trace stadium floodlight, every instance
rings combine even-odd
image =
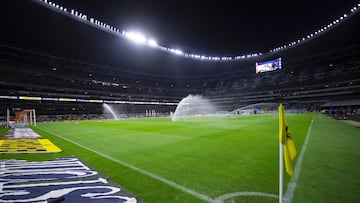
[[[205,56],[202,54],[196,54],[184,52],[180,50],[170,48],[163,46],[158,45],[156,41],[152,39],[147,39],[145,35],[135,32],[129,32],[123,31],[122,34],[119,29],[104,22],[97,20],[93,17],[89,17],[81,12],[73,9],[69,11],[63,6],[55,3],[50,0],[38,0],[33,2],[44,6],[52,10],[67,16],[76,20],[82,23],[87,23],[93,27],[97,28],[109,33],[126,38],[138,44],[145,44],[151,47],[174,54],[184,57],[189,58],[204,60],[217,61],[221,60],[224,61],[229,61],[254,57],[261,55],[262,54],[245,54],[241,56]],[[354,16],[354,13],[358,11],[360,6],[360,2],[349,9],[348,12],[344,13],[336,19],[324,26],[318,30],[308,34],[292,43],[291,42],[273,49],[269,52],[281,51],[279,50],[287,49],[292,46],[302,42],[309,41],[317,35],[321,34],[326,31],[332,29],[337,24],[343,22],[347,18]]]
[[[147,42],[148,45],[152,47],[154,47],[158,46],[157,42],[155,40],[151,39],[150,38]]]
[[[179,55],[183,54],[184,53],[180,50],[176,49],[170,49],[171,52]]]
[[[124,33],[127,38],[136,43],[141,44],[145,44],[147,40],[146,40],[145,36],[139,33],[135,32],[127,32],[125,31]]]

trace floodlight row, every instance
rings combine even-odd
[[[320,28],[314,32],[302,37],[287,44],[282,45],[263,53],[260,52],[258,53],[245,54],[236,56],[209,56],[201,54],[187,53],[183,51],[178,49],[170,48],[157,44],[159,43],[154,39],[148,38],[143,34],[137,32],[127,31],[120,31],[120,29],[103,22],[73,9],[68,9],[60,5],[50,1],[46,0],[34,0],[32,1],[48,8],[72,18],[76,20],[107,32],[127,39],[137,44],[144,45],[173,54],[184,57],[198,60],[217,61],[227,61],[242,60],[251,58],[255,58],[261,56],[265,54],[270,54],[286,50],[315,38],[324,33],[328,31],[338,25],[345,20],[359,12],[360,8],[360,3],[350,9],[350,11],[345,13],[341,16],[324,26]]]
[[[316,31],[294,41],[288,44],[286,44],[270,50],[270,52],[276,52],[281,51],[288,48],[299,44],[314,38],[319,36],[321,34],[328,31],[340,23],[356,13],[360,10],[360,3],[350,9],[350,12],[346,13],[324,26],[320,28]]]

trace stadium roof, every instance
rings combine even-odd
[[[215,56],[233,56],[268,51],[303,37],[321,28],[351,9],[360,3],[352,0],[340,1],[301,1],[296,3],[289,1],[221,1],[217,2],[201,1],[123,1],[109,0],[105,2],[97,0],[92,1],[54,0],[56,4],[79,11],[123,30],[137,31],[145,34],[162,45],[189,53],[196,53]],[[240,67],[238,62],[225,64],[193,61],[140,46],[72,19],[34,3],[35,1],[7,1],[2,7],[7,12],[1,12],[1,18],[6,20],[2,26],[1,43],[5,43],[81,60],[142,72],[172,74],[202,74],[236,70]],[[273,58],[287,54],[291,57],[299,57],[302,53],[311,54],[310,50],[322,48],[324,50],[344,46],[359,44],[359,15],[357,14],[341,25],[312,41],[296,48],[296,53],[292,50],[285,53],[274,54]],[[250,65],[261,57],[243,62]]]

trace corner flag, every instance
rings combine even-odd
[[[285,165],[286,171],[290,176],[293,176],[294,170],[293,172],[292,161],[294,159],[296,155],[296,148],[290,133],[289,132],[287,124],[284,117],[284,106],[280,103],[279,110],[279,140],[283,145],[283,152]]]

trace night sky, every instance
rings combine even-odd
[[[351,0],[333,1],[203,1],[161,1],[129,0],[125,1],[113,0],[102,1],[98,0],[87,1],[65,0],[56,0],[55,2],[69,9],[76,9],[122,30],[132,30],[139,31],[157,40],[160,45],[181,50],[185,52],[218,56],[233,56],[257,52],[266,52],[273,48],[290,42],[315,31],[340,16],[359,2]],[[2,22],[0,43],[42,51],[51,54],[103,65],[108,65],[139,72],[173,74],[204,74],[235,70],[239,67],[239,63],[222,64],[211,62],[199,62],[174,56],[134,44],[126,40],[98,30],[38,5],[28,0],[13,0],[2,3],[1,15]],[[309,49],[314,50],[324,46],[323,50],[359,44],[359,13],[352,18],[336,28],[320,37],[294,49],[310,54]],[[291,49],[290,55],[295,55]]]

